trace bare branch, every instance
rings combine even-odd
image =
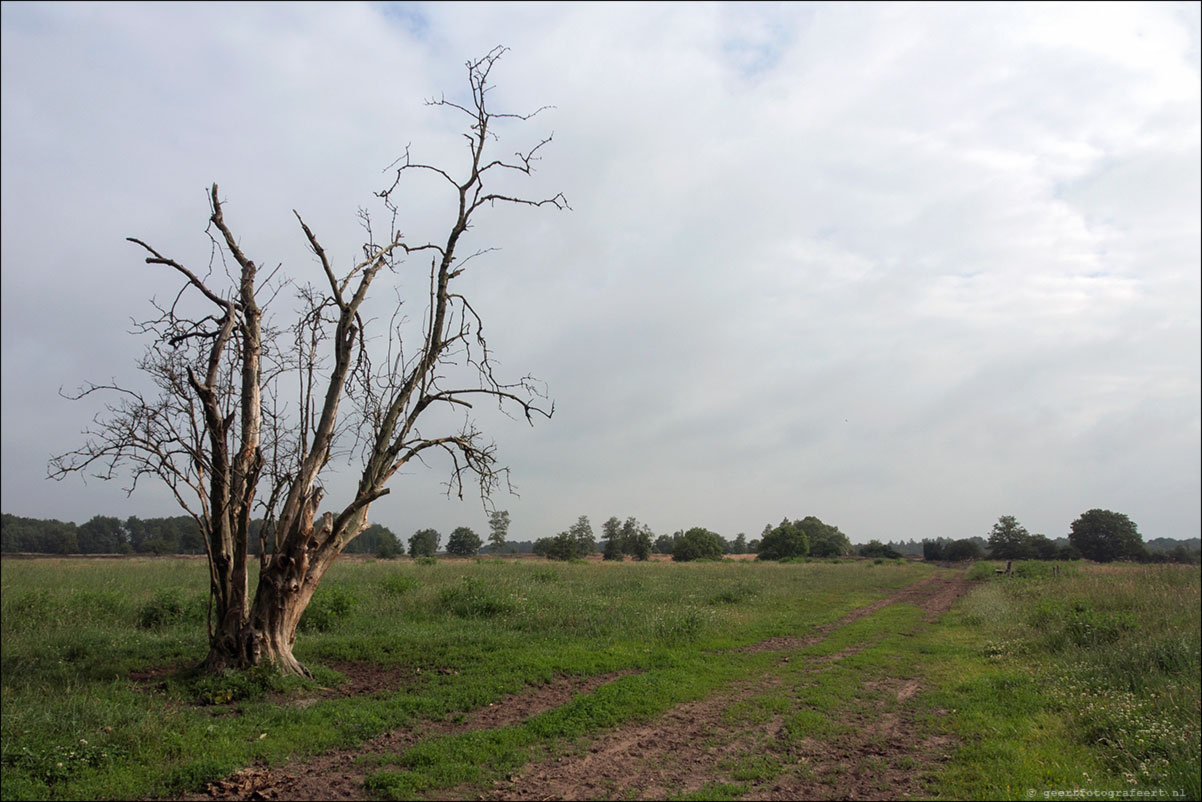
[[[146,243],[134,237],[126,237],[127,241],[133,242],[151,253],[152,257],[147,257],[145,261],[149,264],[159,264],[171,267],[179,272],[187,278],[190,284],[196,288],[217,305],[224,308],[228,303],[209,289],[199,277],[185,267],[174,260],[164,257]]]

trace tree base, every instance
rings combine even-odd
[[[230,671],[244,671],[259,667],[269,667],[281,676],[296,676],[312,678],[311,672],[295,658],[292,652],[290,639],[282,637],[277,633],[273,635],[247,628],[239,638],[214,639],[208,655],[201,665],[202,669],[213,674],[220,674]]]

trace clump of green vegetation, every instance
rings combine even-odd
[[[393,574],[384,578],[381,582],[381,586],[386,594],[394,596],[398,596],[403,595],[415,589],[418,585],[417,580],[412,577],[397,574]]]
[[[759,593],[760,587],[759,583],[742,579],[722,588],[709,597],[709,604],[738,604],[753,598]]]
[[[460,618],[491,618],[513,613],[519,608],[516,600],[500,592],[492,585],[478,578],[472,577],[464,577],[461,584],[443,589],[439,596],[440,605]]]
[[[2,755],[2,764],[5,770],[14,769],[46,786],[61,784],[86,769],[97,769],[124,756],[120,747],[89,744],[85,738],[70,744],[57,744],[43,748],[34,749],[27,746],[11,749],[5,744]],[[7,793],[4,798],[10,798]]]
[[[323,583],[315,591],[298,624],[298,629],[303,632],[328,632],[347,617],[358,603],[358,599],[353,592],[341,584]]]
[[[995,569],[993,564],[986,562],[974,562],[965,575],[967,579],[977,581],[992,578],[995,574]]]
[[[140,607],[137,614],[137,625],[144,629],[152,629],[188,621],[198,622],[204,619],[204,602],[199,599],[186,599],[181,592],[173,588],[158,590],[153,598]]]
[[[670,645],[678,645],[696,642],[706,628],[710,618],[709,614],[705,611],[697,608],[688,607],[682,610],[667,612],[662,612],[654,618],[653,624],[656,637],[660,642]]]
[[[559,577],[557,573],[554,569],[546,568],[540,568],[533,571],[530,576],[533,581],[541,583],[549,583],[557,581]]]
[[[269,693],[281,693],[308,682],[304,679],[293,677],[282,677],[269,663],[244,671],[227,671],[220,674],[212,674],[199,669],[184,672],[179,678],[184,693],[198,703],[206,705],[222,705],[234,702],[262,699]]]

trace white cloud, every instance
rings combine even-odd
[[[1104,505],[1129,513],[1148,535],[1196,536],[1199,526],[1199,80],[1196,6],[620,5],[241,5],[213,15],[210,6],[6,6],[3,22],[4,511],[39,516],[166,514],[76,483],[49,486],[40,478],[47,455],[76,445],[75,432],[94,410],[56,400],[58,385],[131,373],[137,345],[123,333],[145,296],[170,289],[122,238],[137,234],[201,265],[207,260],[205,186],[217,179],[247,247],[299,275],[312,268],[290,212],[296,207],[344,261],[359,241],[353,212],[386,177],[380,171],[411,143],[417,158],[449,165],[462,153],[455,119],[420,106],[423,97],[462,91],[464,61],[502,43],[513,48],[496,68],[496,107],[521,111],[555,105],[509,136],[555,135],[528,193],[565,192],[575,211],[561,214],[500,208],[472,232],[476,244],[503,248],[478,261],[470,285],[506,369],[545,377],[558,406],[555,419],[534,429],[490,418],[523,498],[503,501],[526,536],[549,535],[581,515],[636,515],[663,532],[700,523],[732,535],[787,516],[820,515],[859,539],[981,534],[1002,513],[1056,537],[1081,510]],[[403,477],[375,515],[399,531],[485,520],[478,507],[428,500],[443,475],[437,470]],[[408,198],[403,225],[418,238],[444,205],[425,186]]]

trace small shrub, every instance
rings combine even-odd
[[[137,614],[137,623],[140,628],[151,629],[187,621],[198,621],[204,617],[204,603],[197,599],[185,600],[179,591],[174,589],[159,590],[152,599],[140,607]]]
[[[437,558],[429,555],[415,557],[415,564],[422,566],[432,566],[437,565]]]
[[[353,593],[343,586],[334,584],[318,586],[299,622],[298,629],[304,632],[323,632],[331,630],[338,621],[348,616],[357,601]]]
[[[995,576],[993,564],[988,562],[975,562],[966,573],[966,578],[970,580],[982,580],[991,578]]]
[[[272,688],[272,679],[268,674],[270,666],[257,666],[244,671],[230,670],[218,675],[200,673],[187,685],[188,691],[198,703],[206,705],[221,705],[236,701],[260,699]]]
[[[182,764],[171,769],[165,780],[166,787],[175,794],[201,791],[207,783],[220,779],[228,775],[234,766],[230,763],[219,759],[203,757]]]
[[[1184,636],[1173,636],[1152,641],[1144,647],[1144,658],[1147,665],[1164,674],[1169,675],[1195,670],[1199,661],[1199,653],[1196,645],[1190,643]]]
[[[399,596],[404,594],[416,588],[418,584],[417,580],[411,577],[399,575],[391,575],[382,580],[381,584],[385,592],[390,595]]]
[[[1028,614],[1028,623],[1035,629],[1046,632],[1054,626],[1058,626],[1065,616],[1065,607],[1063,603],[1048,599],[1041,599],[1036,603],[1034,609]]]
[[[757,583],[746,581],[741,581],[721,589],[708,599],[710,604],[737,604],[753,597],[759,593],[759,587]]]
[[[490,618],[511,613],[517,609],[517,603],[512,599],[501,595],[494,589],[480,580],[472,577],[465,577],[461,585],[443,589],[439,596],[442,606],[457,616],[463,618]]]
[[[41,589],[9,596],[6,588],[2,621],[5,630],[21,631],[38,630],[53,624],[57,625],[63,616],[63,606],[58,598],[52,597],[50,593]]]
[[[536,582],[545,583],[550,583],[558,581],[558,573],[552,569],[547,568],[543,568],[534,571],[531,575],[531,579]]]
[[[395,536],[388,538],[382,538],[375,550],[375,556],[380,559],[393,559],[402,555],[404,552],[399,542]]]
[[[16,768],[49,785],[64,781],[82,769],[100,767],[124,755],[125,750],[114,744],[89,744],[85,739],[67,746],[57,745],[45,750],[33,750],[28,747],[10,749],[8,744],[4,744],[2,764],[5,768]],[[6,776],[6,791],[8,780]]]
[[[1077,603],[1067,615],[1065,623],[1065,633],[1072,642],[1080,647],[1087,647],[1110,644],[1119,639],[1122,633],[1135,628],[1135,621],[1128,613],[1104,613],[1092,609],[1082,603]]]
[[[655,632],[657,639],[668,645],[679,645],[695,642],[701,635],[707,622],[707,616],[702,611],[695,608],[688,608],[657,617],[655,621]]]

